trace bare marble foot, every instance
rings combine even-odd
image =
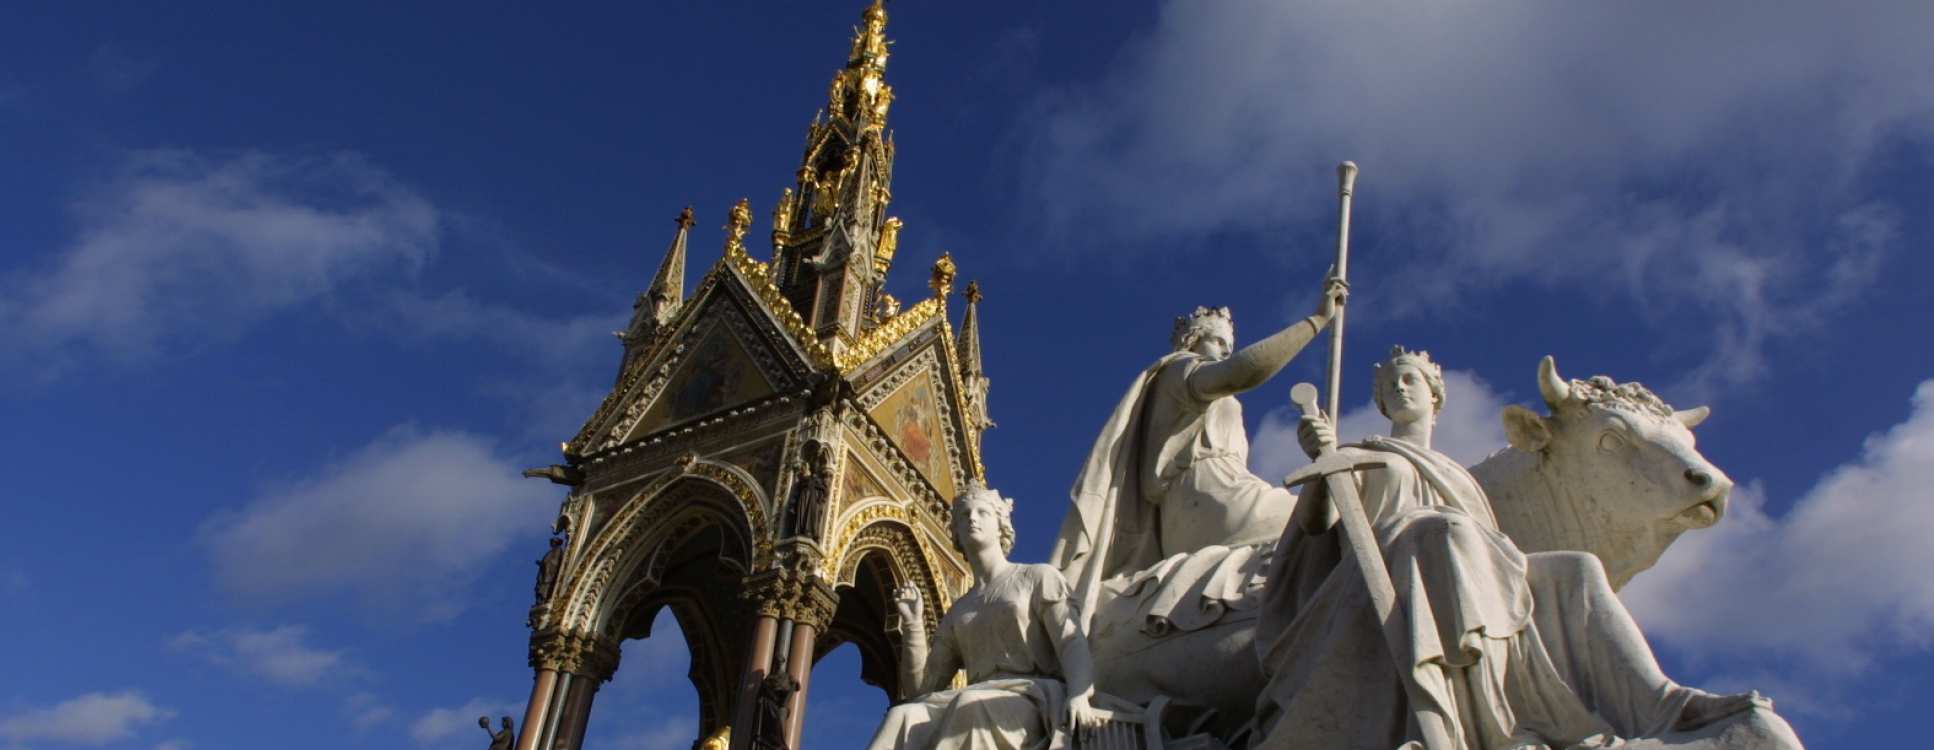
[[[1683,731],[1696,729],[1741,712],[1762,706],[1770,711],[1774,708],[1772,700],[1753,690],[1745,694],[1724,695],[1691,689],[1692,695],[1674,726],[1674,730]]]

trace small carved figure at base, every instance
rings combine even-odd
[[[785,740],[786,728],[789,718],[788,702],[792,693],[798,690],[798,683],[784,672],[773,672],[762,681],[758,693],[752,740],[752,750],[789,750]]]
[[[491,732],[488,716],[479,716],[478,725],[492,738],[487,750],[511,750],[516,740],[516,735],[513,729],[513,722],[510,716],[501,717],[502,727],[500,731]]]

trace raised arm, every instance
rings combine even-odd
[[[896,592],[895,605],[901,620],[902,637],[901,672],[902,699],[915,697],[940,690],[948,686],[954,675],[962,667],[957,645],[949,638],[942,636],[934,647],[929,647],[925,627],[924,606],[920,592],[915,584],[906,584]]]
[[[1342,283],[1331,279],[1315,313],[1218,361],[1206,363],[1191,371],[1187,383],[1193,394],[1205,400],[1237,394],[1257,387],[1275,375],[1330,323],[1346,292]]]

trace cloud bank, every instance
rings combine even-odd
[[[1767,516],[1764,488],[1750,484],[1735,492],[1733,511],[1715,528],[1685,535],[1653,569],[1635,578],[1622,595],[1650,636],[1711,661],[1721,670],[1738,658],[1763,661],[1766,654],[1781,654],[1777,663],[1791,675],[1846,682],[1871,672],[1882,655],[1934,645],[1934,582],[1923,573],[1934,568],[1934,550],[1924,534],[1934,523],[1934,405],[1934,379],[1916,388],[1908,417],[1898,425],[1868,438],[1859,457],[1825,474],[1781,519]]]
[[[1701,400],[1717,385],[1760,378],[1770,341],[1819,326],[1870,284],[1898,242],[1899,207],[1869,180],[1890,145],[1929,137],[1934,107],[1934,64],[1916,30],[1934,27],[1934,5],[1908,2],[1872,3],[1855,12],[1831,5],[1649,2],[1576,5],[1516,1],[1323,3],[1254,1],[1164,4],[1152,29],[1122,49],[1108,79],[1043,96],[1026,122],[1018,207],[1053,237],[1101,234],[1102,246],[1173,246],[1226,230],[1280,241],[1299,227],[1331,227],[1336,197],[1331,166],[1346,156],[1364,165],[1357,200],[1360,217],[1381,217],[1376,262],[1385,287],[1405,291],[1375,302],[1380,309],[1437,309],[1470,289],[1524,280],[1618,299],[1669,336],[1660,345],[1707,359],[1687,375],[1685,397]]]
[[[352,154],[302,159],[250,151],[222,158],[173,150],[137,152],[112,177],[88,192],[73,205],[78,235],[43,269],[19,269],[0,282],[0,322],[18,334],[9,338],[14,354],[71,357],[89,354],[125,362],[143,360],[211,338],[230,337],[281,311],[328,296],[343,285],[385,274],[412,274],[423,266],[437,249],[438,212],[428,201],[381,169]]]
[[[488,439],[467,432],[422,431],[406,425],[394,429],[337,463],[256,496],[239,509],[220,513],[202,524],[198,537],[222,585],[243,596],[272,599],[314,593],[348,592],[382,608],[400,609],[426,619],[444,619],[458,612],[469,576],[505,549],[516,535],[543,529],[557,506],[553,487],[520,477],[515,464],[496,453]]]
[[[299,625],[286,625],[273,628],[232,628],[213,631],[191,630],[180,633],[169,641],[169,647],[174,650],[198,654],[212,662],[286,686],[311,686],[333,676],[356,670],[346,657],[346,651],[321,649],[309,644],[307,628]]]
[[[0,718],[0,737],[14,744],[43,741],[92,746],[98,746],[130,739],[143,727],[168,720],[174,716],[174,711],[154,705],[141,691],[124,690],[113,693],[92,692],[43,708],[31,708]]]

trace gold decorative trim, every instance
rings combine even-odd
[[[821,366],[832,366],[835,361],[832,351],[808,325],[786,298],[773,279],[771,270],[767,264],[751,259],[741,243],[728,247],[722,261],[735,271],[784,328],[804,351],[811,362]]]
[[[853,342],[851,347],[839,353],[835,359],[835,365],[842,375],[851,376],[862,366],[890,350],[904,339],[937,316],[943,318],[946,310],[944,300],[940,298],[929,298],[891,318],[866,333]]]

